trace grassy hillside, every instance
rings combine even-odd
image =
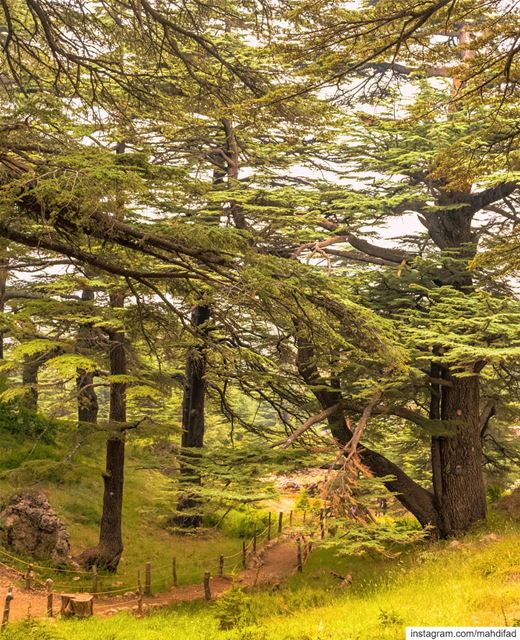
[[[208,605],[202,602],[176,606],[138,619],[126,613],[106,619],[95,618],[84,622],[52,622],[41,627],[34,623],[12,626],[5,635],[5,640],[67,639],[82,640],[158,640],[174,637],[178,640],[201,640],[210,636],[216,640],[393,640],[403,639],[405,625],[512,625],[520,623],[520,524],[494,514],[488,527],[480,527],[460,541],[418,544],[397,558],[334,558],[329,551],[318,548],[308,561],[303,574],[291,577],[283,588],[244,595],[239,593]],[[352,586],[342,590],[330,570],[344,574],[348,572],[353,576]],[[220,619],[234,621],[233,629],[220,630]]]
[[[142,571],[147,560],[152,561],[154,591],[160,591],[170,587],[172,555],[177,557],[179,584],[199,583],[204,570],[210,565],[215,566],[220,553],[228,555],[239,551],[241,547],[237,514],[232,514],[224,532],[210,528],[197,535],[172,535],[164,525],[165,517],[172,510],[171,478],[155,468],[159,462],[152,454],[147,439],[131,436],[127,446],[127,453],[123,519],[124,553],[116,576],[100,577],[100,590],[127,587],[134,590],[138,568]],[[0,452],[0,500],[22,489],[41,490],[46,494],[52,506],[64,521],[71,536],[72,554],[76,555],[97,541],[103,486],[101,474],[104,460],[104,434],[91,434],[71,462],[63,462],[73,443],[75,432],[63,424],[51,440],[24,438],[2,431],[2,448]],[[90,576],[72,582],[73,574],[63,574],[60,583],[73,585],[75,589],[90,588]],[[39,569],[38,574],[41,579],[56,576]],[[21,568],[22,564],[12,563]]]

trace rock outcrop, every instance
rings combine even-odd
[[[69,561],[70,548],[69,535],[60,519],[50,505],[45,495],[41,493],[31,493],[23,492],[15,495],[4,504],[0,513],[0,545],[14,553],[42,560],[51,560],[57,563],[65,563]]]

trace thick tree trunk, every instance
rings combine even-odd
[[[466,531],[475,522],[486,517],[486,496],[483,475],[479,412],[479,375],[468,377],[458,377],[446,372],[445,377],[449,385],[442,385],[440,407],[442,420],[450,422],[455,430],[453,435],[435,437],[432,441],[432,460],[433,482],[436,504],[440,514],[441,535],[445,537]]]
[[[112,382],[110,388],[110,407],[109,414],[110,426],[113,431],[108,439],[106,449],[106,469],[103,476],[104,484],[103,509],[100,530],[98,566],[112,571],[116,570],[123,550],[122,529],[122,516],[125,454],[125,433],[123,428],[126,422],[126,384],[121,382]],[[109,335],[110,339],[109,354],[111,375],[123,375],[127,374],[126,361],[125,340],[123,331],[111,331]],[[112,293],[110,297],[111,308],[120,308],[124,306],[124,293]]]
[[[103,476],[104,485],[103,504],[98,547],[84,552],[81,557],[82,563],[88,567],[96,564],[99,568],[114,572],[116,571],[123,551],[122,526],[122,516],[124,477],[125,449],[126,399],[126,384],[122,382],[112,382],[110,388],[110,407],[109,411],[110,431],[106,446],[106,467]],[[127,374],[126,362],[125,339],[123,331],[109,330],[109,350],[110,374],[115,376]],[[124,304],[124,294],[120,293],[110,294],[110,304],[112,308],[121,308]]]
[[[479,372],[485,363],[475,362],[473,375],[467,375],[469,371],[462,371],[463,377],[455,375],[447,366],[437,362],[431,362],[431,378],[443,382],[430,385],[430,418],[445,421],[448,428],[453,427],[453,434],[432,437],[431,447],[432,480],[436,508],[439,514],[439,528],[441,536],[446,537],[468,530],[473,523],[486,517],[486,497],[483,472],[480,420],[480,381]],[[452,255],[451,264],[439,277],[439,285],[448,284],[469,295],[473,290],[472,274],[467,267],[468,263],[475,255],[475,235],[472,229],[473,213],[464,208],[464,202],[458,202],[459,195],[441,192],[437,203],[446,206],[454,205],[454,209],[431,213],[422,219],[437,247]],[[433,354],[438,357],[443,355],[437,348]]]
[[[206,361],[204,345],[197,345],[187,353],[182,411],[182,433],[181,444],[184,449],[195,449],[202,448],[204,443],[205,423],[205,393],[206,385],[205,381]],[[194,527],[200,525],[201,515],[195,511],[200,503],[197,494],[196,487],[201,484],[200,474],[196,467],[197,463],[197,454],[193,451],[183,451],[185,460],[180,463],[180,485],[181,493],[176,510],[182,513],[175,518],[176,524],[186,527]],[[191,323],[196,331],[210,319],[210,310],[207,305],[196,306],[192,313]]]

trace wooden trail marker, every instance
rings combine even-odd
[[[245,570],[247,563],[247,553],[246,544],[245,540],[243,540],[242,545],[242,565]]]
[[[204,596],[206,601],[210,601],[211,600],[210,579],[210,573],[211,572],[207,571],[204,574]]]
[[[152,596],[151,583],[151,562],[147,561],[145,565],[145,584],[144,595],[148,596]]]
[[[138,597],[137,604],[137,610],[139,615],[142,615],[143,611],[143,594],[140,571],[138,569],[137,576],[137,593]]]
[[[24,576],[25,580],[25,588],[26,590],[30,590],[32,589],[33,577],[34,579],[33,565],[29,563],[27,571]]]
[[[2,631],[7,625],[9,621],[10,608],[12,599],[14,598],[13,593],[13,588],[11,585],[7,590],[4,606],[1,627]]]
[[[224,555],[220,555],[219,560],[219,576],[221,576],[222,577],[224,573]]]
[[[302,572],[303,570],[302,548],[301,540],[300,536],[299,538],[298,536],[297,543],[297,568],[298,572]]]
[[[53,580],[48,578],[45,582],[47,597],[47,617],[53,617]]]
[[[172,578],[173,586],[176,587],[178,586],[177,573],[177,567],[176,556],[173,556],[172,561]]]
[[[98,583],[97,566],[95,563],[92,567],[92,586],[91,591],[94,596],[94,597],[98,590]]]
[[[283,512],[279,512],[278,525],[278,534],[280,534],[282,533],[283,525]]]

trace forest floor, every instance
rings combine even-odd
[[[416,543],[407,547],[398,555],[387,557],[376,554],[346,556],[325,545],[316,544],[302,572],[294,572],[295,540],[285,539],[266,553],[265,571],[259,573],[256,589],[228,591],[209,603],[201,599],[202,589],[197,589],[198,598],[189,602],[177,601],[168,593],[160,607],[150,607],[141,618],[134,611],[121,609],[112,615],[97,615],[89,619],[55,619],[25,620],[8,626],[3,633],[3,640],[180,640],[301,640],[403,640],[406,626],[512,626],[520,624],[520,522],[490,509],[489,519],[458,540]],[[257,573],[254,568],[241,576],[248,585],[254,585]],[[285,572],[284,563],[290,574],[279,584],[275,584],[278,576]],[[352,581],[346,586],[337,577],[352,575]],[[214,594],[218,583],[214,582]]]
[[[281,538],[267,543],[259,549],[257,554],[249,559],[249,567],[233,576],[212,577],[210,581],[211,597],[217,597],[235,585],[247,588],[271,584],[276,586],[284,579],[296,571],[296,556],[295,534],[289,534]],[[47,613],[47,596],[42,588],[31,590],[16,589],[11,604],[10,621],[16,621],[31,617],[45,617]],[[168,591],[143,598],[143,611],[155,608],[167,606],[176,602],[188,602],[205,598],[203,583],[173,587]],[[94,605],[94,615],[111,615],[125,611],[136,611],[138,598],[134,591],[118,596],[96,598]],[[0,589],[3,593],[11,585],[19,580],[19,573],[4,565],[0,567]],[[55,593],[53,606],[56,613],[59,609],[60,603],[59,593]]]

